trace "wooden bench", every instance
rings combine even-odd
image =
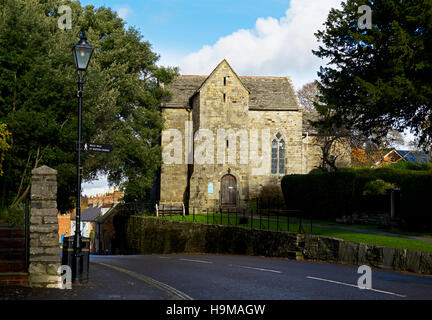
[[[157,204],[155,205],[156,211],[156,216],[173,215],[180,215],[185,216],[185,207],[183,203],[173,203],[169,204]]]

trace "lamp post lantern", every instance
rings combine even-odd
[[[83,89],[84,85],[84,77],[87,71],[88,66],[93,53],[94,49],[88,42],[84,31],[80,31],[80,39],[78,43],[74,45],[72,49],[78,76],[78,128],[77,159],[77,193],[76,216],[74,244],[74,257],[72,267],[73,282],[81,278],[83,271],[83,261],[82,244],[81,229],[80,225],[81,221],[81,157],[82,131],[82,103],[84,91]]]
[[[86,35],[84,31],[80,31],[80,39],[78,43],[74,45],[72,49],[75,62],[76,68],[78,72],[83,71],[81,72],[86,72],[91,58],[94,50],[94,48],[88,43]]]

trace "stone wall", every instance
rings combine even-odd
[[[54,288],[59,288],[60,274],[58,269],[61,265],[59,241],[58,229],[57,206],[56,200],[57,196],[57,181],[56,179],[57,171],[46,166],[43,166],[32,170],[31,189],[30,240],[29,284],[31,287]]]
[[[387,227],[392,226],[398,226],[403,225],[403,219],[397,218],[392,219],[389,212],[369,211],[364,212],[355,212],[348,216],[344,216],[336,220],[337,222],[353,224],[375,225]]]
[[[317,168],[321,164],[322,160],[322,152],[320,147],[316,145],[315,141],[315,137],[311,136],[303,137],[303,146],[302,169],[302,173],[307,174],[312,170]]]
[[[250,199],[256,198],[259,194],[263,186],[270,185],[280,185],[281,180],[284,175],[289,174],[302,173],[302,112],[289,110],[281,111],[268,111],[261,110],[259,111],[249,111],[249,129],[252,130],[256,129],[261,130],[270,130],[270,143],[266,152],[268,159],[268,166],[264,175],[259,175],[253,174],[250,167],[249,173],[250,175],[249,183],[250,195]],[[284,174],[271,174],[271,142],[279,132],[285,143],[285,170]],[[262,143],[258,144],[258,154],[262,156]]]
[[[191,112],[186,109],[180,108],[164,108],[162,111],[162,115],[164,119],[164,130],[175,129],[181,133],[181,140],[180,142],[181,146],[180,163],[166,164],[162,164],[161,169],[160,203],[163,204],[184,202],[186,196],[185,193],[187,191],[188,179],[187,180],[188,172],[188,166],[185,160],[185,148],[187,147],[185,136],[185,123],[192,120]],[[163,140],[162,143],[162,148],[165,148],[168,144],[173,143],[173,139],[167,141]]]
[[[310,135],[306,138],[304,135],[303,140],[303,144],[302,173],[308,173],[312,170],[320,166],[322,161],[322,152],[321,148],[322,144],[318,140],[316,136]],[[332,155],[337,155],[336,166],[339,168],[349,167],[351,164],[351,148],[348,144],[340,142],[336,142],[332,147],[330,151]],[[306,158],[307,160],[307,166],[306,163]]]
[[[347,242],[340,239],[319,236],[260,230],[252,230],[242,227],[200,224],[199,223],[165,220],[158,218],[130,217],[124,221],[124,247],[119,253],[126,254],[199,253],[241,254],[274,257],[282,257],[300,260],[325,261],[353,265],[368,265],[372,267],[414,272],[424,274],[432,274],[432,253],[401,249],[396,249],[356,243]]]

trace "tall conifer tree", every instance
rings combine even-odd
[[[432,141],[432,0],[383,0],[377,1],[347,0],[342,3],[342,10],[332,9],[328,16],[324,29],[315,33],[322,45],[313,54],[329,60],[330,64],[319,69],[320,87],[323,97],[319,110],[326,114],[331,114],[334,122],[359,129],[369,135],[384,136],[393,128],[401,131],[409,127],[417,135],[421,146],[430,149]],[[357,11],[361,5],[368,5],[372,11],[372,29],[359,29],[358,21],[362,14]]]

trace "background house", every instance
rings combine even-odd
[[[81,225],[80,227],[82,236],[90,238],[90,248],[91,252],[97,252],[99,243],[96,241],[97,233],[97,219],[105,215],[119,203],[122,201],[123,194],[119,189],[114,189],[113,193],[108,193],[101,195],[97,195],[89,197],[83,197],[81,212]],[[61,244],[64,238],[75,234],[76,209],[66,214],[58,214],[59,232],[59,240]]]
[[[402,150],[392,149],[383,156],[382,160],[375,163],[375,167],[379,167],[402,161],[408,161],[416,163],[428,163],[432,162],[432,154],[419,151]]]

